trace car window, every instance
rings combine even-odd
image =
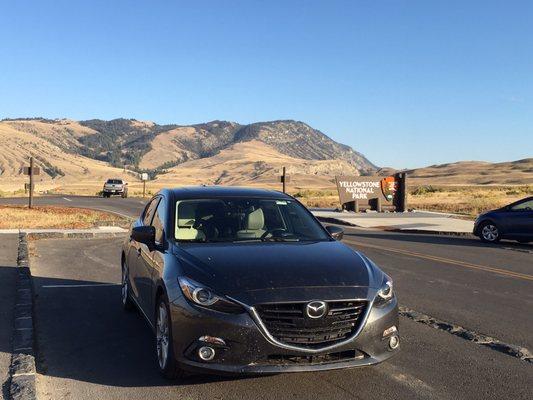
[[[511,207],[511,210],[516,211],[528,211],[533,210],[533,199],[521,203]]]
[[[148,226],[146,225],[151,225],[153,215],[156,208],[160,199],[161,198],[157,197],[153,199],[152,199],[148,205],[146,207],[142,217],[143,225]]]
[[[155,229],[155,240],[156,244],[160,244],[163,243],[164,230],[163,226],[162,217],[164,218],[163,214],[162,216],[164,206],[162,201],[159,201],[159,203],[156,210],[154,214],[154,217],[151,224]]]
[[[256,241],[306,241],[331,240],[322,227],[307,211],[302,205],[295,201],[282,199],[225,198],[223,199],[206,199],[184,200],[176,202],[175,217],[175,239],[179,241],[218,242]]]
[[[123,183],[122,180],[114,179],[108,179],[106,183],[111,184],[121,184]]]

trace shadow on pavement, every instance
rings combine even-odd
[[[223,377],[204,375],[193,376],[177,381],[169,381],[160,376],[156,366],[157,361],[154,349],[154,339],[151,329],[138,311],[125,312],[121,307],[119,285],[111,285],[66,288],[62,287],[49,287],[59,285],[95,285],[99,282],[50,278],[34,277],[34,285],[36,292],[36,302],[35,306],[37,339],[37,369],[40,374],[111,386],[130,387],[191,385],[228,380],[240,380],[244,378]]]

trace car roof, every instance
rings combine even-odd
[[[193,186],[174,188],[162,189],[159,193],[164,194],[168,194],[176,199],[191,199],[229,197],[241,197],[281,199],[292,199],[292,197],[281,192],[280,191],[256,188],[242,187],[218,186],[212,185],[214,186]]]

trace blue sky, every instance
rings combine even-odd
[[[30,116],[79,119],[128,117],[165,123],[189,124],[218,119],[244,123],[280,119],[301,120],[364,154],[379,166],[412,167],[461,160],[507,161],[533,156],[533,2],[529,1],[222,1],[21,1],[0,0],[0,118]]]

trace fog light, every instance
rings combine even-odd
[[[389,345],[390,349],[394,350],[395,349],[399,346],[399,337],[395,335],[393,336],[391,336],[389,340]]]
[[[215,351],[212,347],[204,346],[198,350],[198,356],[204,361],[212,361],[215,356]]]

